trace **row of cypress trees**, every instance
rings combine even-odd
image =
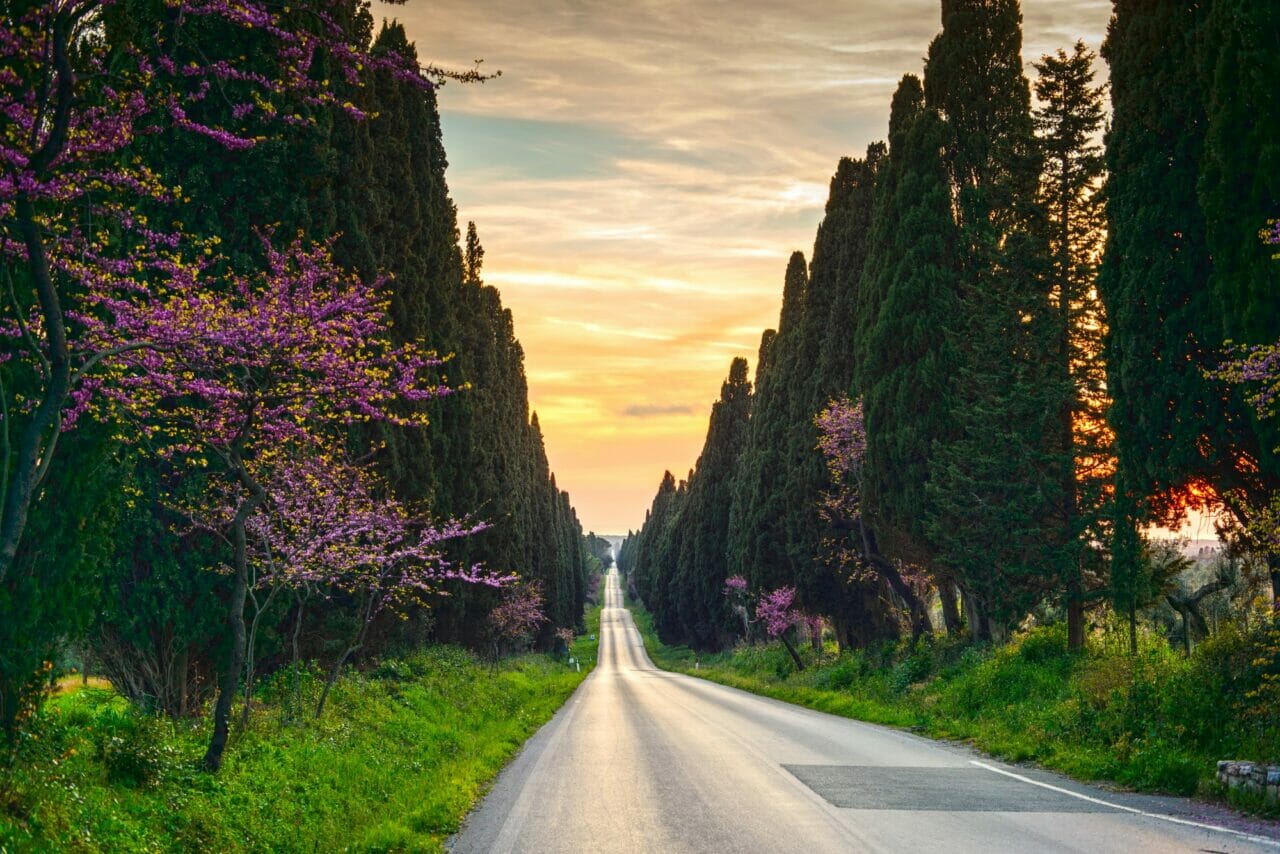
[[[138,141],[149,163],[185,192],[184,227],[191,234],[217,235],[231,262],[250,267],[261,263],[262,238],[324,240],[336,235],[335,254],[341,262],[369,276],[389,275],[394,334],[452,356],[442,370],[448,383],[462,392],[431,403],[427,430],[383,426],[351,435],[352,454],[373,455],[399,498],[441,517],[465,516],[490,522],[491,528],[463,542],[453,556],[538,582],[548,618],[537,641],[548,646],[557,627],[581,628],[590,560],[577,514],[550,470],[538,421],[529,408],[521,345],[497,289],[483,284],[483,250],[473,224],[463,239],[445,178],[447,165],[436,95],[387,74],[380,74],[349,96],[371,119],[357,122],[340,111],[298,104],[310,120],[246,152],[230,152],[195,134],[154,135]],[[222,543],[185,525],[166,506],[173,484],[167,471],[104,428],[88,425],[67,435],[22,548],[21,565],[0,591],[0,691],[17,691],[42,662],[84,659],[122,683],[125,693],[178,715],[194,711],[228,652],[221,600],[228,580],[210,569],[225,561]],[[381,626],[372,646],[443,641],[482,645],[486,617],[500,593],[460,585],[428,611]],[[342,600],[308,601],[304,655],[323,657],[333,654],[353,617]],[[111,8],[105,36],[145,50],[148,35],[167,10],[155,0],[132,0]],[[351,0],[343,23],[377,49],[415,55],[403,28],[393,22],[376,32],[367,3]],[[191,49],[269,60],[269,52],[255,51],[252,35],[197,21]],[[264,622],[257,655],[269,665],[300,602],[281,596]],[[210,99],[205,110],[230,109],[230,101]],[[305,20],[306,0],[294,8]]]
[[[1264,507],[1280,485],[1276,426],[1261,423],[1235,390],[1209,377],[1228,340],[1263,344],[1280,338],[1280,274],[1257,234],[1280,209],[1276,92],[1264,82],[1280,70],[1280,9],[1243,0],[1117,0],[1104,51],[1111,68],[1112,116],[1103,149],[1105,87],[1095,84],[1094,55],[1082,44],[1040,59],[1034,90],[1023,70],[1018,0],[942,0],[942,30],[929,47],[923,78],[904,76],[891,102],[888,141],[838,165],[809,264],[796,252],[787,267],[778,329],[764,332],[752,391],[743,361],[734,362],[696,468],[680,484],[667,472],[640,531],[628,537],[620,561],[664,638],[713,649],[734,636],[721,587],[727,575],[743,575],[757,591],[792,584],[801,608],[827,617],[842,646],[860,646],[904,631],[906,604],[867,566],[842,564],[832,546],[850,535],[823,522],[816,509],[829,480],[816,446],[815,414],[839,394],[863,400],[868,439],[860,499],[871,541],[860,544],[938,594],[946,629],[997,641],[1031,612],[1066,620],[1071,646],[1083,644],[1086,609],[1110,599],[1131,613],[1155,595],[1142,555],[1140,532],[1153,522],[1172,524],[1197,505],[1226,508],[1242,541],[1252,508]]]

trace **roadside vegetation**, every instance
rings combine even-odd
[[[904,728],[934,737],[960,740],[1009,761],[1031,761],[1081,779],[1111,781],[1128,788],[1182,795],[1218,796],[1213,778],[1217,759],[1241,756],[1280,762],[1280,704],[1259,701],[1276,676],[1270,667],[1280,646],[1280,625],[1261,619],[1248,628],[1226,626],[1187,655],[1175,650],[1155,630],[1140,630],[1138,654],[1130,655],[1127,627],[1112,623],[1091,634],[1082,653],[1067,652],[1064,623],[1036,628],[996,647],[930,636],[840,653],[829,635],[819,651],[810,643],[793,644],[805,667],[800,671],[781,641],[741,645],[719,653],[702,653],[658,641],[651,616],[634,602],[633,615],[656,665],[832,714]],[[1262,808],[1232,793],[1239,807]]]
[[[567,655],[527,654],[492,662],[456,647],[437,646],[382,660],[365,671],[344,676],[334,687],[324,717],[313,721],[309,712],[326,678],[318,667],[303,674],[300,710],[287,670],[265,684],[249,726],[233,735],[222,772],[214,777],[197,769],[207,732],[199,718],[176,721],[143,712],[109,690],[91,687],[60,694],[43,705],[21,748],[21,758],[0,782],[0,851],[57,850],[98,851],[305,851],[349,849],[363,851],[438,851],[504,764],[561,705],[594,666],[599,626],[599,608],[588,613],[588,634],[576,639]],[[581,673],[568,664],[569,654],[582,663]]]

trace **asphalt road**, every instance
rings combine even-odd
[[[1034,851],[1123,852],[1280,852],[1280,834],[1272,824],[1242,821],[1223,810],[1181,799],[1114,793],[1038,770],[1006,765],[959,747],[786,704],[653,667],[621,597],[616,574],[608,577],[598,666],[559,713],[527,744],[451,843],[452,852],[702,852],[1011,852]]]

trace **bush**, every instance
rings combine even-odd
[[[180,760],[164,723],[154,716],[134,712],[127,709],[114,715],[108,712],[98,718],[96,734],[99,752],[108,780],[112,783],[134,788],[144,788],[154,786],[163,780]]]
[[[814,676],[814,686],[823,690],[848,691],[862,675],[862,659],[854,654],[843,654],[833,664],[817,671]]]
[[[927,646],[921,645],[891,669],[890,686],[897,692],[903,692],[911,685],[924,679],[933,672],[934,663],[932,652]]]

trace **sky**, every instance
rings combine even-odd
[[[903,73],[921,73],[928,43],[940,29],[939,0],[558,0],[418,0],[390,11],[404,23],[423,60],[460,70],[483,58],[482,69],[502,75],[481,85],[448,84],[439,91],[450,187],[462,223],[474,220],[486,251],[484,279],[501,290],[525,349],[531,407],[538,413],[558,485],[569,491],[585,529],[618,534],[640,526],[665,469],[681,477],[693,466],[706,435],[708,414],[735,355],[754,361],[762,331],[777,324],[784,269],[793,249],[809,254],[836,163],[885,137],[890,97]],[[1110,0],[1024,0],[1024,61],[1082,40],[1097,51],[1110,14]]]

